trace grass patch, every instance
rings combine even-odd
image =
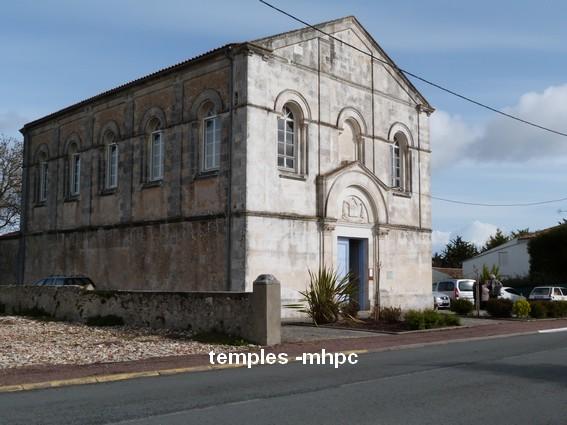
[[[423,311],[415,310],[408,310],[405,315],[405,321],[411,330],[420,330],[437,328],[451,326],[460,326],[460,321],[459,317],[452,315],[440,313],[434,310],[428,309]]]
[[[112,326],[121,326],[125,324],[123,318],[115,315],[108,315],[102,316],[98,315],[96,316],[92,316],[86,319],[86,324],[89,326],[97,326],[101,327]]]
[[[193,336],[192,340],[203,343],[212,344],[222,345],[241,346],[246,346],[251,344],[250,342],[239,336],[231,335],[225,333],[214,331],[209,332],[205,332],[199,333]]]

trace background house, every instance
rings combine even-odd
[[[522,278],[529,275],[530,267],[530,259],[528,251],[528,242],[534,236],[531,234],[513,239],[503,244],[482,253],[470,259],[463,261],[463,274],[465,278],[477,279],[478,274],[482,273],[483,265],[485,265],[490,269],[495,265],[499,267],[501,278]]]

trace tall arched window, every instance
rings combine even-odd
[[[164,167],[164,137],[160,120],[155,117],[148,122],[147,129],[149,136],[147,151],[147,176],[149,182],[158,181],[163,179]]]
[[[278,130],[277,143],[278,147],[277,152],[277,161],[278,167],[294,171],[296,170],[297,152],[297,130],[298,124],[292,110],[286,105],[284,106],[282,116],[278,118]]]
[[[410,192],[411,190],[411,165],[408,140],[405,134],[401,132],[397,132],[394,136],[393,142],[391,146],[392,152],[391,157],[392,161],[391,168],[391,173],[392,179],[391,186],[396,189],[401,191]]]
[[[220,166],[221,131],[220,117],[217,114],[215,105],[211,103],[207,103],[205,106],[202,126],[203,132],[203,170],[206,171],[217,170]]]
[[[68,189],[68,193],[70,197],[75,197],[79,196],[80,192],[80,185],[81,163],[80,153],[78,151],[78,145],[74,142],[69,145],[67,163],[68,161],[68,182],[69,186]]]
[[[37,190],[37,203],[43,203],[47,201],[48,193],[48,160],[46,152],[41,152],[38,157],[38,167]]]
[[[118,185],[118,145],[116,142],[116,135],[110,130],[104,133],[103,139],[105,147],[105,163],[106,163],[104,179],[104,185],[105,189],[115,189]]]
[[[364,164],[364,158],[362,140],[360,126],[354,119],[348,119],[344,121],[339,132],[339,144],[338,148],[339,162],[344,162],[359,161]]]

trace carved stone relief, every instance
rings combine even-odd
[[[360,223],[364,224],[369,223],[368,213],[367,209],[362,200],[355,196],[350,195],[344,200],[342,204],[342,218],[343,220],[355,223]]]

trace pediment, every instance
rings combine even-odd
[[[308,67],[316,67],[319,63],[323,71],[343,77],[349,77],[353,82],[363,84],[367,83],[370,73],[374,72],[378,83],[375,88],[397,97],[402,98],[411,103],[420,104],[426,109],[434,110],[425,98],[409,80],[369,33],[353,15],[345,17],[304,28],[275,35],[252,41],[253,44],[258,45],[289,61]],[[370,53],[379,60],[374,62],[374,68],[370,66]],[[324,34],[330,34],[335,38],[354,46],[354,49]],[[333,61],[340,62],[340,66],[333,68]],[[317,53],[321,52],[320,63]],[[380,61],[387,63],[383,65]]]

